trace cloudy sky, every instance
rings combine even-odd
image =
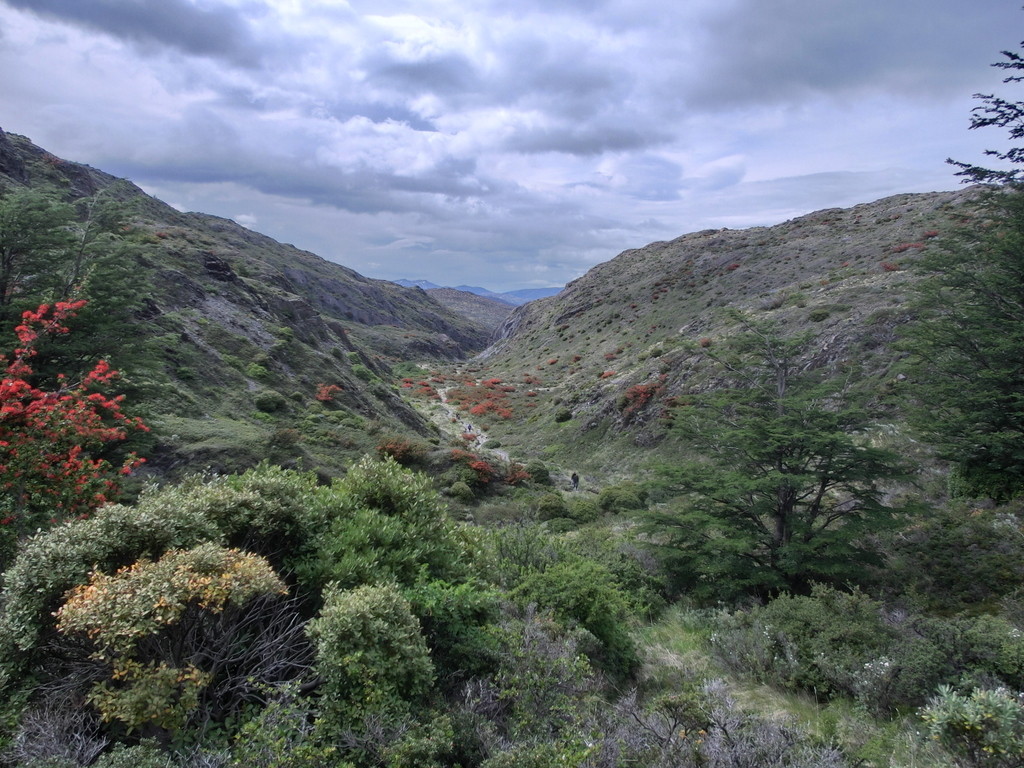
[[[620,251],[700,229],[774,224],[813,210],[870,201],[890,194],[957,188],[947,157],[981,162],[983,149],[1005,147],[999,130],[968,131],[973,93],[995,91],[1020,99],[991,64],[1024,38],[1022,0],[184,0],[0,0],[0,129],[25,135],[52,153],[125,177],[178,208],[218,214],[377,278],[424,278],[443,285],[471,284],[501,290],[563,284]]]

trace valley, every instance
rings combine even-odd
[[[550,296],[500,310],[473,299],[375,280],[222,219],[174,210],[125,181],[51,155],[26,138],[0,132],[0,248],[14,267],[0,309],[4,336],[0,632],[0,762],[13,768],[306,766],[414,768],[802,766],[1015,766],[1023,753],[1024,514],[1020,465],[1020,234],[1024,229],[1024,198],[1010,189],[906,194],[745,230],[706,230],[624,251]]]

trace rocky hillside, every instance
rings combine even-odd
[[[643,456],[643,449],[662,445],[677,399],[702,387],[701,362],[707,349],[732,328],[723,309],[734,308],[781,322],[789,331],[810,330],[816,338],[814,366],[855,366],[861,378],[884,385],[899,354],[893,348],[898,326],[908,318],[905,302],[915,259],[953,229],[971,221],[965,205],[978,191],[966,189],[954,192],[901,195],[847,209],[824,210],[774,226],[737,230],[707,230],[624,252],[568,285],[559,295],[517,309],[500,331],[500,339],[477,360],[478,376],[500,378],[521,391],[517,418],[495,421],[490,429],[510,451],[528,454],[538,451],[606,473]]]
[[[515,307],[505,302],[468,292],[452,288],[433,288],[427,290],[428,295],[439,303],[492,332],[497,330],[511,314]]]
[[[203,465],[227,471],[265,459],[333,470],[347,456],[366,450],[382,431],[432,433],[432,428],[388,386],[391,366],[407,360],[456,360],[484,348],[490,330],[441,305],[423,291],[363,277],[356,272],[244,228],[232,221],[196,213],[180,213],[130,184],[95,169],[55,157],[26,138],[0,131],[0,194],[33,188],[72,203],[96,196],[120,201],[128,215],[116,241],[143,298],[126,343],[151,347],[157,363],[146,370],[125,372],[146,385],[146,410],[158,441],[149,466],[162,470]]]

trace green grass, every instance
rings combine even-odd
[[[919,725],[912,714],[886,721],[874,718],[854,702],[844,699],[820,701],[813,694],[789,692],[732,674],[723,668],[711,653],[709,640],[714,630],[714,612],[675,605],[666,610],[656,622],[639,628],[634,635],[645,660],[641,683],[643,690],[650,695],[673,692],[707,679],[723,679],[728,685],[731,694],[743,709],[769,718],[793,720],[821,743],[839,746],[854,765],[864,768],[956,768],[956,763],[951,757],[919,732]]]

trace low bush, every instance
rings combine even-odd
[[[950,686],[942,686],[938,693],[921,712],[921,718],[926,723],[929,733],[968,766],[979,768],[1020,766],[1024,761],[1024,700],[1021,695],[1003,688],[989,689],[974,689],[967,695],[956,693]]]
[[[458,527],[449,519],[445,504],[426,476],[402,468],[393,459],[375,460],[367,457],[350,468],[348,474],[318,496],[326,526],[318,535],[316,551],[297,568],[300,581],[310,590],[318,590],[330,582],[346,588],[372,583],[392,582],[409,587],[422,579],[458,580],[468,567],[467,556]]]
[[[911,594],[923,607],[948,613],[963,610],[977,610],[979,606],[994,607],[1000,599],[1013,593],[1024,580],[1024,528],[1021,524],[1022,504],[1018,502],[993,509],[979,509],[965,503],[956,503],[917,520],[912,527],[901,532],[888,546],[888,563],[881,577],[890,591]]]
[[[434,669],[425,640],[409,603],[394,586],[362,586],[351,590],[328,588],[321,614],[310,622],[308,632],[315,645],[317,669],[323,680],[323,719],[329,732],[338,735],[349,729],[358,729],[367,715],[398,716],[408,712],[412,704],[422,700],[433,686]]]
[[[552,492],[543,495],[537,500],[536,505],[538,519],[542,521],[553,520],[551,519],[568,517],[568,506],[565,499],[561,493]]]
[[[639,667],[639,660],[635,646],[629,634],[630,602],[620,590],[611,573],[601,564],[586,559],[572,558],[553,563],[545,569],[528,575],[511,593],[513,598],[522,604],[535,604],[541,608],[552,610],[557,617],[577,623],[595,637],[599,645],[591,651],[591,656],[597,666],[616,677],[628,677]]]
[[[636,483],[622,483],[622,484],[607,486],[601,490],[598,496],[598,505],[602,511],[608,514],[619,514],[627,512],[641,510],[646,508],[646,494]]]
[[[476,677],[492,672],[497,661],[497,643],[494,635],[488,628],[498,619],[500,612],[499,594],[493,590],[465,583],[455,585],[441,581],[432,581],[403,591],[413,613],[418,619],[435,668],[444,688],[451,691],[471,677]]]

